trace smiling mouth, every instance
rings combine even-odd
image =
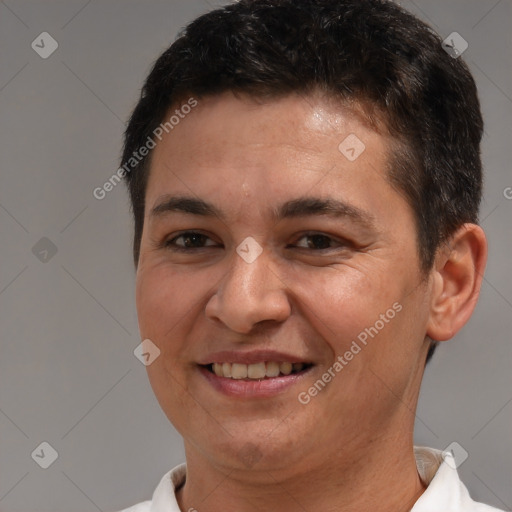
[[[303,372],[313,366],[311,363],[302,363],[280,362],[268,361],[270,362],[261,362],[252,364],[232,363],[213,363],[202,366],[215,376],[236,380],[244,380],[248,381],[255,380],[265,380],[280,377],[298,374]]]

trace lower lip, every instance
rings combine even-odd
[[[214,388],[224,394],[232,397],[253,398],[266,398],[271,397],[283,392],[289,388],[294,384],[303,380],[305,376],[313,367],[310,367],[297,373],[284,376],[255,380],[231,379],[233,378],[220,377],[206,369],[205,367],[199,366],[200,372]]]

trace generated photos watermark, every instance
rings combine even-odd
[[[180,108],[175,110],[168,120],[162,123],[152,131],[152,136],[149,135],[145,143],[137,150],[133,152],[131,157],[120,167],[117,170],[101,187],[94,188],[93,195],[96,200],[101,200],[118,185],[125,176],[129,173],[149,154],[150,150],[154,149],[157,143],[155,139],[162,140],[164,133],[169,133],[199,104],[195,98],[191,97],[186,103],[182,104]]]
[[[350,347],[343,355],[339,355],[335,361],[311,387],[307,391],[303,391],[298,394],[298,400],[301,404],[306,405],[325,388],[327,384],[333,380],[354,358],[358,354],[366,347],[369,340],[369,337],[373,339],[403,308],[399,302],[395,302],[384,314],[380,314],[379,319],[371,326],[366,328],[359,333],[357,337],[357,341],[353,340]]]

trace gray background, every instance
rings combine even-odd
[[[160,410],[148,383],[144,366],[132,354],[139,342],[134,299],[134,274],[131,255],[131,220],[124,185],[119,185],[100,202],[91,193],[117,170],[124,124],[137,99],[141,84],[155,58],[168,46],[184,23],[214,7],[208,0],[141,1],[121,0],[25,1],[0,1],[0,172],[0,218],[1,240],[0,292],[1,351],[0,360],[0,511],[5,512],[112,511],[149,498],[164,472],[184,460],[181,440]],[[512,397],[511,374],[512,290],[510,256],[512,252],[511,219],[512,200],[505,198],[507,187],[512,187],[512,83],[511,0],[414,1],[402,4],[429,22],[445,37],[456,30],[470,43],[464,55],[478,82],[486,124],[483,154],[487,177],[481,218],[490,242],[490,255],[480,302],[469,324],[452,341],[441,346],[426,373],[416,420],[416,443],[443,449],[456,440],[470,455],[458,470],[475,498],[509,511],[512,506]],[[42,31],[50,32],[60,46],[48,59],[42,59],[30,46]],[[42,469],[30,455],[43,440],[51,444],[60,456],[48,469]],[[46,242],[39,242],[39,260],[32,249],[43,236],[51,240],[58,252],[42,255]]]

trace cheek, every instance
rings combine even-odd
[[[192,276],[187,277],[171,271],[163,266],[156,266],[138,269],[136,283],[136,304],[141,337],[152,339],[158,346],[171,337],[173,331],[194,305],[194,298],[197,302],[197,290]]]
[[[301,312],[317,333],[329,343],[333,353],[343,353],[364,329],[374,325],[379,319],[379,315],[387,312],[400,297],[399,290],[395,283],[388,282],[382,273],[375,269],[371,272],[347,266],[336,268],[324,269],[314,274],[298,274],[292,277],[290,282],[295,283],[294,289]],[[390,316],[395,312],[391,311]]]
[[[172,354],[175,346],[166,342],[173,325],[178,321],[180,312],[176,310],[176,299],[169,279],[165,279],[161,272],[149,268],[139,267],[136,282],[136,304],[140,336],[142,340],[149,339],[160,349],[160,355],[152,364],[146,367],[151,384],[158,399],[159,395],[159,384],[164,382],[168,365],[175,359]]]
[[[180,339],[180,328],[193,307],[195,294],[191,293],[194,288],[190,284],[190,280],[171,271],[163,266],[153,265],[139,265],[136,280],[136,303],[139,327],[141,339],[149,339],[159,347],[160,354],[146,369],[151,387],[163,411],[174,425],[181,425],[185,416],[184,412],[189,406],[185,391],[185,377],[181,363],[180,354],[183,348],[183,344]]]

